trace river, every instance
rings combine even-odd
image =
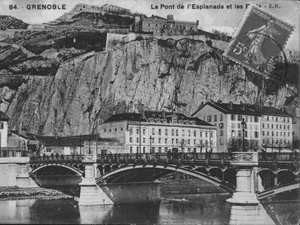
[[[72,199],[40,200],[34,199],[18,200],[0,201],[1,223],[6,224],[10,223],[17,224],[61,224],[65,223],[72,224],[198,224],[200,225],[235,224],[290,225],[294,225],[299,224],[299,216],[298,206],[299,202],[295,201],[286,201],[266,202],[261,205],[248,207],[242,206],[232,206],[225,200],[230,196],[227,194],[194,194],[176,195],[172,194],[172,196],[164,195],[161,204],[140,205],[142,204],[103,206],[78,206],[78,202]]]

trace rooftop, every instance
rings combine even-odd
[[[4,112],[0,111],[0,121],[8,121],[10,119]]]
[[[240,104],[236,104],[231,102],[227,103],[217,102],[206,102],[206,103],[199,107],[192,115],[192,116],[196,114],[203,108],[207,105],[208,105],[224,113],[225,114],[237,114],[250,115],[257,116],[268,115],[281,116],[285,116],[292,117],[284,110],[280,110],[276,108],[267,106],[263,106],[251,105],[242,103]]]
[[[172,123],[172,118],[176,117],[177,121],[177,123],[182,124],[204,125],[205,126],[214,126],[196,117],[188,117],[181,113],[170,112],[160,111],[144,111],[143,114],[133,113],[125,113],[112,115],[109,119],[107,119],[104,123],[112,122],[125,121],[135,121],[139,122],[158,123]]]

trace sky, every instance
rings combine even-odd
[[[214,29],[225,32],[231,35],[246,11],[246,4],[252,2],[260,6],[266,11],[295,26],[295,30],[288,41],[286,48],[291,49],[299,50],[299,30],[300,2],[292,0],[278,1],[271,0],[269,1],[226,0],[108,0],[25,0],[2,0],[0,3],[0,15],[10,15],[31,24],[47,22],[53,20],[70,11],[77,3],[83,3],[92,5],[101,6],[107,3],[127,8],[134,12],[135,11],[151,16],[152,14],[165,17],[169,14],[173,14],[175,20],[188,21],[194,21],[199,20],[199,28],[210,32]],[[60,5],[65,4],[66,10],[28,10],[26,7],[33,4],[53,4]],[[192,9],[192,4],[197,6],[212,5],[219,5],[224,7],[224,9]],[[17,9],[10,9],[9,5],[17,6]],[[182,5],[184,8],[177,9],[177,5]],[[168,9],[162,5],[170,6]],[[154,9],[157,5],[158,9]],[[236,8],[240,5],[239,9]]]

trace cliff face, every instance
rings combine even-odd
[[[267,95],[263,87],[258,86],[259,81],[248,72],[236,65],[223,59],[220,51],[209,46],[203,42],[184,39],[177,41],[169,40],[165,41],[152,39],[129,42],[125,44],[117,44],[112,50],[78,57],[62,64],[59,68],[55,76],[37,77],[31,76],[24,79],[17,90],[4,85],[0,90],[1,101],[0,106],[1,110],[6,112],[11,119],[9,123],[11,129],[20,129],[29,132],[51,135],[65,135],[86,134],[95,132],[97,122],[101,123],[115,112],[137,111],[140,105],[144,104],[146,109],[155,110],[166,110],[172,108],[180,112],[190,115],[206,100],[242,102],[252,104],[256,102],[263,102],[278,107],[283,106],[287,98],[292,98],[291,104],[295,102],[294,98],[297,94],[297,90],[293,84],[285,84],[278,89],[275,95]]]

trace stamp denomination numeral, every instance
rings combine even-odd
[[[238,42],[238,43],[233,50],[233,52],[237,55],[241,54],[242,52],[246,52],[247,48],[248,47],[244,47],[244,44],[240,42]]]

